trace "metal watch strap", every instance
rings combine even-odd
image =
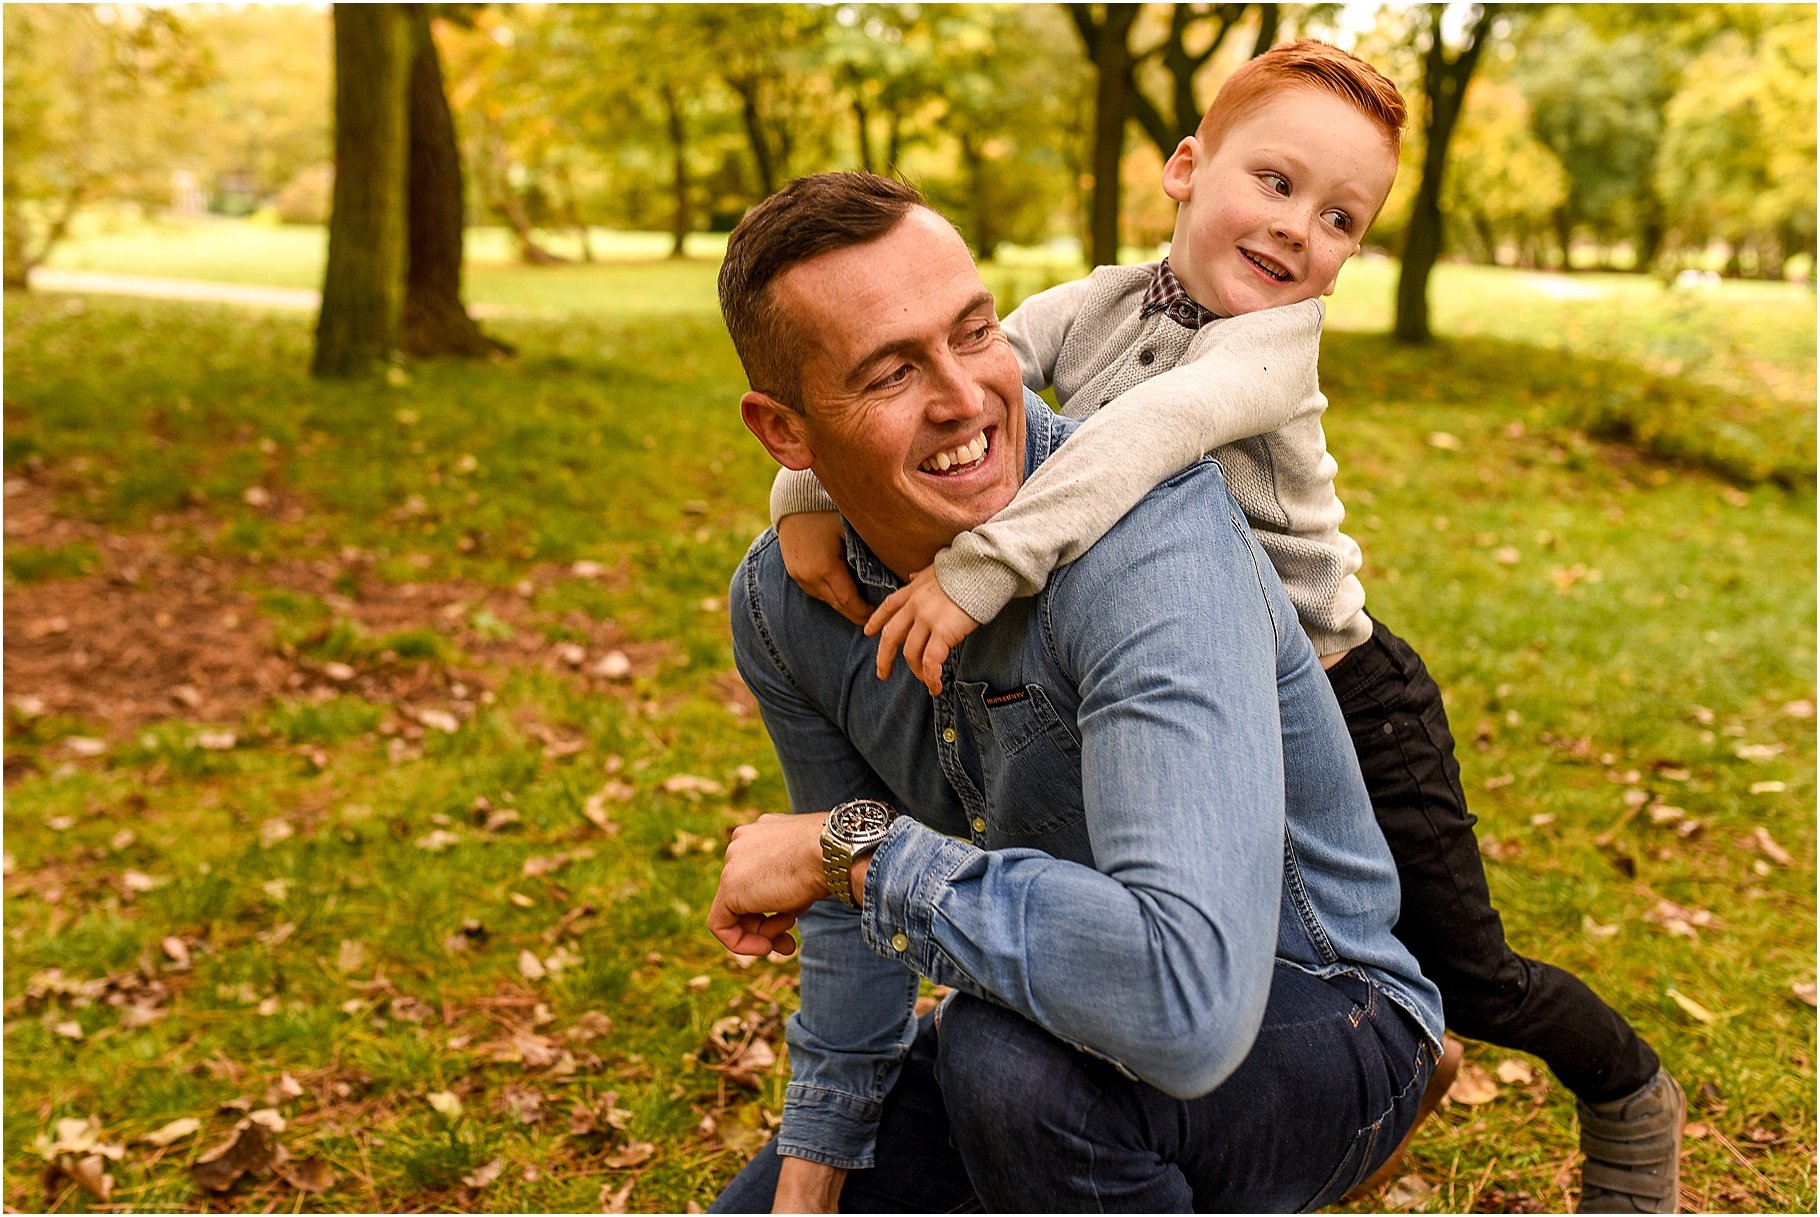
[[[890,824],[899,814],[887,805],[871,800],[855,800],[832,809],[821,836],[824,878],[831,895],[852,907],[858,907],[851,888],[851,866],[856,859],[870,853],[878,846]],[[841,831],[840,824],[848,814],[855,812],[870,813],[873,819],[883,818],[883,825],[877,825],[856,841]]]

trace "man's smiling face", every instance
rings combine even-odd
[[[1023,478],[1025,451],[1022,385],[1016,360],[965,243],[946,220],[926,208],[915,208],[882,238],[800,262],[777,278],[771,291],[806,353],[800,371],[801,413],[777,416],[792,437],[785,449],[766,441],[785,465],[811,468],[851,524],[890,568],[904,576],[928,564],[955,535],[992,517],[1013,498]]]

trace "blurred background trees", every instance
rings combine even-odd
[[[457,137],[466,222],[505,226],[528,264],[592,258],[591,228],[665,232],[674,256],[688,254],[691,234],[725,232],[751,204],[798,173],[863,166],[915,179],[988,258],[1003,247],[1043,245],[1095,262],[1150,255],[1169,232],[1171,210],[1155,188],[1158,167],[1237,63],[1279,41],[1313,35],[1354,47],[1399,82],[1412,105],[1404,173],[1368,243],[1407,260],[1411,275],[1439,256],[1545,269],[1608,268],[1671,275],[1690,266],[1736,275],[1811,276],[1815,250],[1814,7],[1794,5],[1559,5],[1488,12],[1480,5],[488,5],[437,5],[432,29]],[[327,223],[333,182],[330,13],[320,8],[6,6],[6,271],[19,284],[78,214],[251,215],[270,223]],[[1432,156],[1423,135],[1437,117],[1452,138]],[[1443,68],[1461,61],[1473,70],[1452,80]]]

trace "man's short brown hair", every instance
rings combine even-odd
[[[1381,131],[1393,155],[1399,154],[1407,107],[1395,85],[1366,62],[1332,45],[1313,40],[1302,40],[1273,48],[1239,67],[1222,86],[1197,128],[1196,135],[1208,152],[1215,150],[1224,134],[1239,118],[1266,98],[1287,88],[1307,88],[1331,93],[1354,106]]]
[[[885,236],[913,209],[927,206],[921,194],[908,183],[866,172],[825,172],[796,179],[749,211],[732,232],[718,282],[722,315],[752,389],[801,410],[800,365],[806,354],[802,337],[776,306],[772,286],[789,268],[819,255],[867,243]]]

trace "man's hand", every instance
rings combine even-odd
[[[845,561],[845,546],[840,515],[836,512],[806,512],[785,516],[775,525],[787,573],[805,593],[828,604],[856,624],[864,625],[871,609],[863,598]]]
[[[827,817],[823,814],[767,815],[735,829],[726,851],[722,877],[707,920],[712,933],[733,953],[756,956],[793,953],[797,946],[790,932],[802,912],[829,893],[822,869],[821,832]]]
[[[908,583],[883,600],[865,624],[865,634],[879,637],[876,667],[879,680],[888,679],[900,648],[912,672],[935,697],[942,692],[941,668],[954,647],[981,624],[957,606],[940,587],[933,564],[917,572]]]

